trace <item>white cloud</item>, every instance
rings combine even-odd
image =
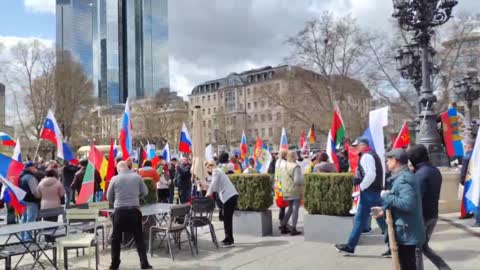
[[[56,5],[55,0],[24,0],[24,5],[27,11],[35,13],[44,13],[55,14],[56,9]]]

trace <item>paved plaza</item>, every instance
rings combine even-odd
[[[274,230],[274,236],[260,238],[236,235],[236,247],[229,249],[215,249],[210,241],[208,232],[201,233],[199,244],[199,255],[192,257],[188,248],[188,244],[184,244],[181,251],[175,250],[176,258],[173,263],[164,248],[156,249],[154,257],[149,260],[155,269],[202,269],[208,270],[225,269],[283,269],[287,270],[302,269],[391,269],[391,260],[378,256],[387,249],[382,243],[380,235],[376,234],[364,236],[360,246],[356,249],[356,255],[352,257],[342,257],[335,250],[332,244],[309,242],[305,242],[302,236],[291,237],[279,235],[278,231]],[[468,226],[473,220],[458,220],[455,215],[444,215],[437,226],[431,245],[449,264],[454,270],[471,270],[478,269],[480,262],[480,229],[473,229]],[[139,269],[139,260],[135,249],[122,250],[122,262],[121,269]],[[87,269],[88,263],[86,257],[75,258],[76,254],[72,251],[70,255],[70,269]],[[110,248],[101,253],[100,269],[108,269],[110,262]],[[223,227],[216,217],[215,226],[218,238],[223,240]],[[425,270],[437,269],[425,258]],[[304,229],[301,218],[299,229]],[[30,269],[27,264],[20,269]],[[274,228],[279,225],[275,221]],[[274,216],[278,213],[275,209]],[[373,230],[378,233],[378,228]]]

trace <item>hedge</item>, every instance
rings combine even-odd
[[[232,174],[234,175],[229,175],[229,177],[236,188],[239,194],[238,205],[238,210],[251,211],[264,211],[268,209],[272,206],[273,202],[273,192],[272,183],[270,179],[270,175],[266,174]]]
[[[152,180],[150,179],[145,179],[144,181],[148,189],[148,195],[143,198],[144,205],[145,204],[152,204],[157,202],[156,188]]]
[[[353,175],[349,173],[336,173],[332,174],[322,173],[305,174],[305,182],[304,205],[309,214],[313,214],[337,216],[348,216],[352,205],[352,189]]]

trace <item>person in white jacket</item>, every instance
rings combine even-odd
[[[209,187],[206,195],[207,197],[211,196],[214,192],[218,193],[219,198],[223,204],[225,238],[222,242],[224,247],[231,247],[234,245],[233,230],[233,217],[234,211],[237,205],[238,196],[238,192],[226,173],[220,168],[216,168],[216,164],[213,162],[207,162],[207,172],[212,175],[212,181]],[[219,158],[219,162],[224,165],[228,163],[228,153],[222,153]]]

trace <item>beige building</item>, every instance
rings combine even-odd
[[[158,145],[168,142],[171,144],[178,144],[178,137],[180,133],[182,123],[187,121],[188,117],[188,104],[174,92],[173,93],[166,89],[159,92],[155,98],[150,98],[132,101],[131,104],[131,115],[133,127],[134,144],[139,143],[144,145],[148,142]],[[81,146],[87,144],[91,138],[95,138],[97,144],[109,144],[110,138],[118,138],[121,127],[125,106],[121,104],[112,106],[99,106],[93,110],[89,121],[85,122],[84,132],[82,135],[82,141]]]
[[[231,73],[227,77],[203,83],[195,87],[189,97],[189,108],[191,115],[195,106],[201,106],[206,142],[218,147],[218,151],[238,148],[243,130],[246,132],[248,144],[254,146],[257,135],[261,137],[266,143],[277,150],[282,127],[286,128],[289,142],[292,146],[298,141],[302,131],[308,131],[311,125],[315,123],[318,141],[323,145],[326,140],[326,135],[330,127],[334,102],[338,103],[341,109],[346,126],[351,127],[352,137],[357,136],[365,126],[370,108],[371,96],[368,90],[359,82],[348,78],[335,76],[328,78],[323,77],[316,73],[296,66],[283,65],[276,67],[268,67],[237,73]]]

